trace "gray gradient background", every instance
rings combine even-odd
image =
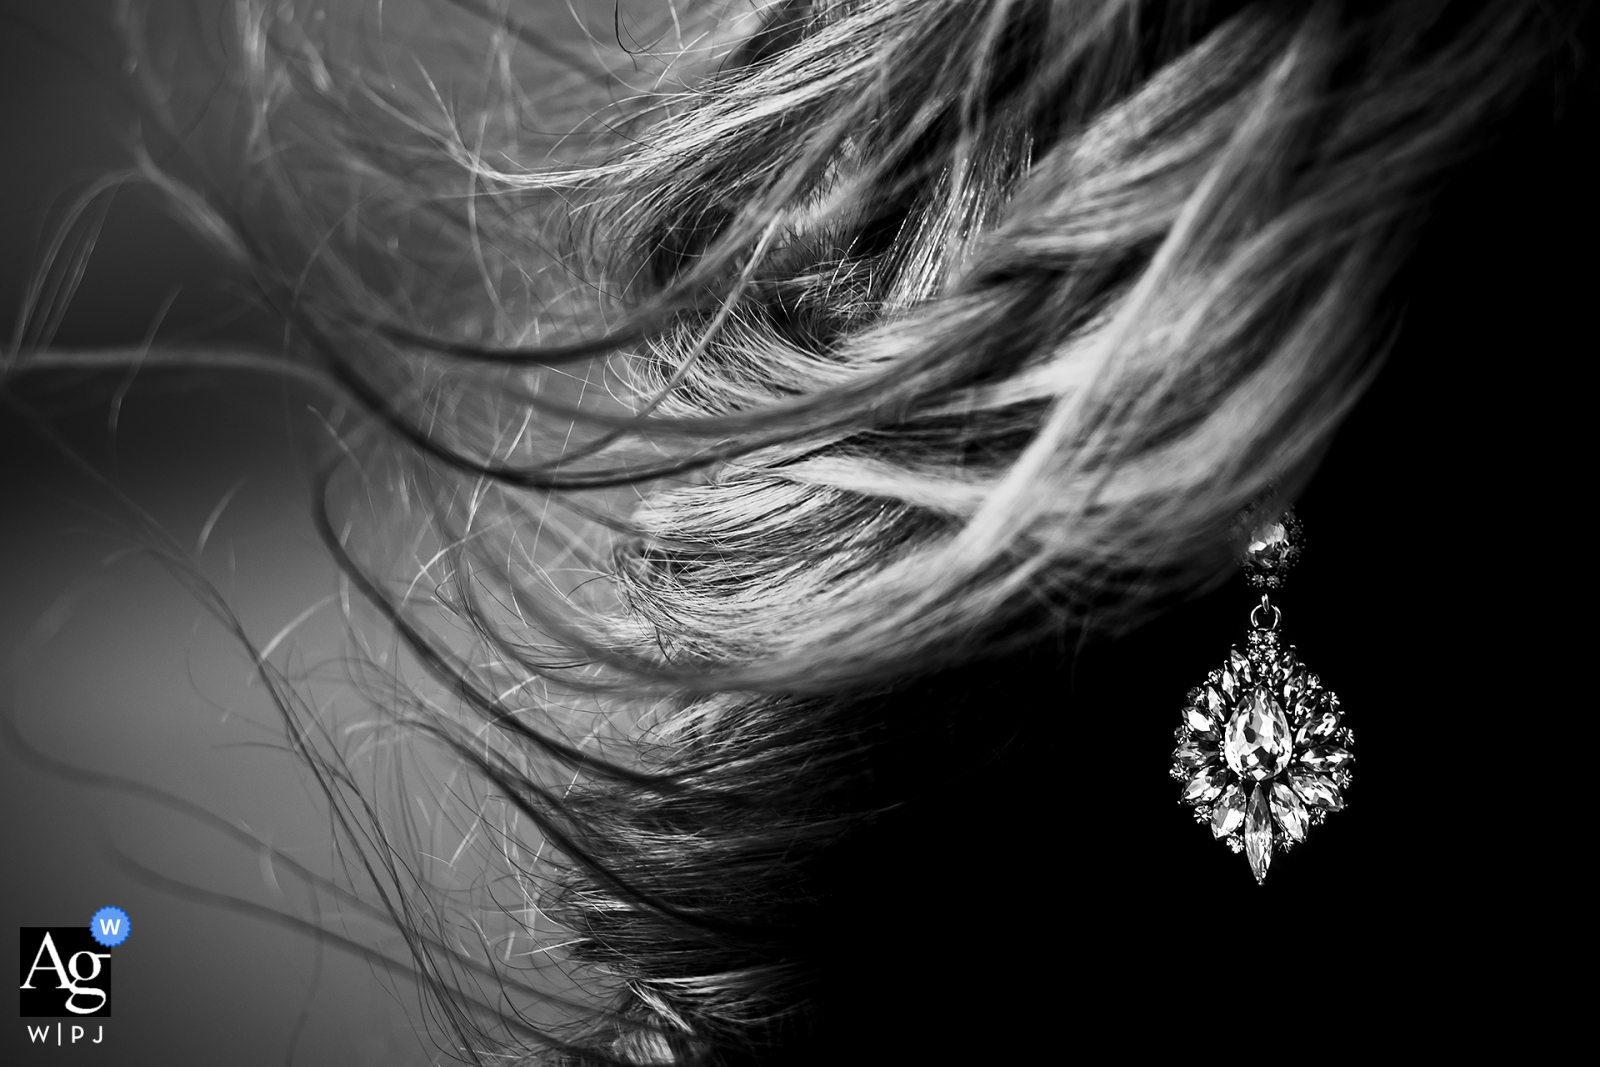
[[[132,936],[115,954],[114,1013],[100,1047],[29,1047],[9,997],[0,1060],[10,1063],[187,1064],[392,1064],[429,1062],[438,1052],[420,1045],[407,1018],[416,994],[408,985],[376,982],[368,965],[266,924],[151,888],[115,858],[120,851],[175,878],[258,902],[293,908],[296,899],[273,891],[258,856],[147,802],[70,783],[25,766],[10,749],[0,749],[4,809],[2,953],[16,959],[18,926],[83,924],[99,906],[122,906],[132,917]],[[0,676],[5,708],[34,745],[64,759],[162,787],[228,817],[314,862],[327,855],[327,828],[271,724],[271,712],[241,652],[178,584],[146,559],[119,554],[111,500],[7,414],[0,425]],[[209,572],[233,597],[254,640],[264,641],[334,588],[334,575],[307,518],[307,486],[295,445],[307,431],[306,396],[258,377],[204,385],[153,374],[141,378],[127,394],[113,448],[106,412],[116,380],[32,393],[70,441],[181,540],[192,541],[221,497],[242,480],[206,551]],[[120,142],[131,117],[93,72],[117,67],[109,0],[0,0],[0,329],[8,336],[48,209],[83,179],[124,162]],[[60,342],[85,345],[137,342],[170,292],[180,289],[162,330],[169,337],[204,324],[226,303],[199,250],[141,194],[117,201]],[[307,661],[339,646],[339,620],[324,609],[294,635]]]

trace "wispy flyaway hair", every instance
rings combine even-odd
[[[903,1000],[864,1002],[844,967],[889,968],[907,943],[867,921],[980,749],[1023,686],[993,667],[1057,654],[1063,640],[1120,634],[1227,575],[1233,517],[1265,493],[1292,500],[1378,368],[1401,306],[1393,282],[1441,185],[1569,50],[1581,5],[1521,2],[1218,3],[1099,0],[796,0],[608,8],[588,26],[561,5],[478,0],[376,6],[237,0],[215,27],[181,28],[165,3],[125,9],[137,72],[166,131],[141,168],[284,324],[289,359],[314,367],[374,417],[327,473],[323,520],[331,549],[452,698],[437,706],[391,699],[413,733],[439,738],[517,820],[491,851],[495,874],[517,882],[573,976],[541,986],[507,962],[459,947],[414,869],[391,861],[408,846],[332,753],[312,758],[391,909],[465,1057],[573,1064],[910,1062],[949,1035]],[[1004,1062],[1021,1047],[996,1024],[973,1062]],[[506,1007],[542,997],[572,1004],[560,1021]],[[218,36],[230,42],[208,67],[195,54]]]

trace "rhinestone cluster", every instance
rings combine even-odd
[[[1244,651],[1235,646],[1222,667],[1211,672],[1203,685],[1190,691],[1177,733],[1171,776],[1183,784],[1180,802],[1193,806],[1196,819],[1235,852],[1244,852],[1258,884],[1265,878],[1274,850],[1286,851],[1305,839],[1308,829],[1345,806],[1344,792],[1351,782],[1353,735],[1343,723],[1338,698],[1298,661],[1294,646],[1284,646],[1276,629],[1258,625],[1250,630]]]
[[[1289,573],[1301,559],[1304,547],[1304,527],[1291,508],[1277,518],[1249,523],[1240,529],[1249,531],[1243,535],[1240,553],[1242,568],[1249,585],[1259,590],[1274,591],[1282,588]]]

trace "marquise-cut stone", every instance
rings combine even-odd
[[[1307,804],[1330,811],[1341,811],[1344,807],[1344,803],[1333,783],[1322,775],[1297,773],[1290,776],[1294,789]]]
[[[1252,670],[1248,658],[1236,648],[1229,651],[1229,667],[1240,680],[1247,682],[1252,681]]]
[[[1236,782],[1228,787],[1214,809],[1211,826],[1215,838],[1225,837],[1234,832],[1245,819],[1246,795]]]
[[[1296,735],[1296,744],[1303,748],[1310,748],[1331,738],[1338,726],[1340,716],[1336,709],[1329,707],[1313,708]]]
[[[1226,776],[1226,770],[1218,765],[1201,769],[1185,786],[1182,798],[1184,802],[1195,804],[1203,803],[1212,800],[1221,792]]]
[[[1221,672],[1220,683],[1222,691],[1229,700],[1237,699],[1239,686],[1234,674],[1231,669],[1225,669]]]
[[[1174,760],[1180,764],[1191,767],[1198,767],[1214,761],[1219,755],[1218,749],[1214,746],[1207,746],[1192,740],[1179,745],[1174,752]]]
[[[1240,706],[1230,719],[1225,736],[1223,751],[1229,767],[1238,775],[1259,781],[1273,777],[1287,765],[1292,755],[1289,724],[1281,706],[1267,689],[1258,687],[1245,694]]]
[[[1189,727],[1199,735],[1220,735],[1220,723],[1208,715],[1202,708],[1191,706],[1185,710],[1185,720]]]
[[[1267,798],[1261,785],[1257,784],[1249,800],[1245,820],[1244,841],[1248,862],[1258,883],[1263,882],[1271,861],[1272,843],[1271,818]]]
[[[1307,826],[1307,815],[1301,800],[1290,787],[1281,782],[1275,782],[1272,787],[1271,800],[1272,811],[1279,825],[1291,839],[1297,842],[1304,840]]]
[[[1283,687],[1283,694],[1286,706],[1291,706],[1296,704],[1307,695],[1308,689],[1304,670],[1297,664],[1286,671]]]
[[[1352,753],[1338,746],[1330,745],[1318,748],[1304,754],[1301,758],[1301,762],[1318,773],[1330,774],[1347,766],[1353,759]]]

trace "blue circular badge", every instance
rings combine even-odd
[[[95,941],[106,948],[115,947],[126,940],[130,932],[130,921],[128,915],[118,907],[104,907],[95,913],[90,922],[90,932]]]

